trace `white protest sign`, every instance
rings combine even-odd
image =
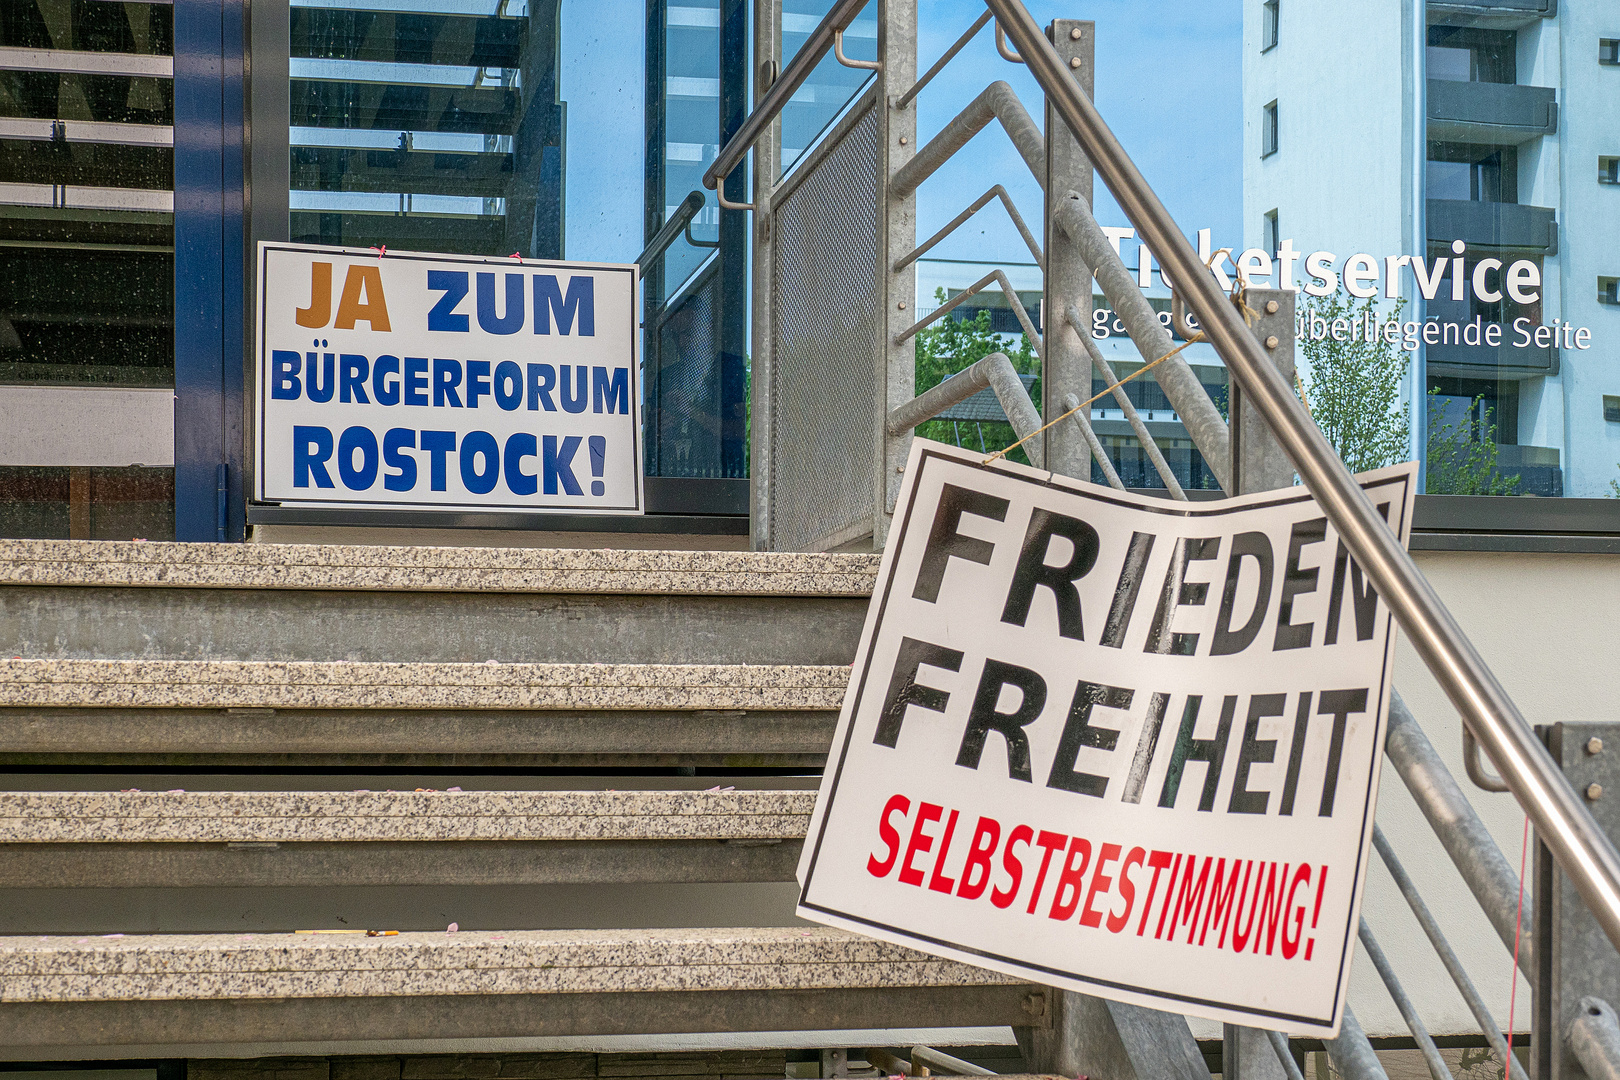
[[[1229,1022],[1327,1037],[1337,1032],[1343,1010],[1374,810],[1391,676],[1394,622],[1305,488],[1192,504],[1135,496],[916,439],[799,870],[800,916],[1061,988]],[[1408,464],[1359,478],[1403,541],[1408,534],[1416,467]]]
[[[295,505],[612,514],[643,512],[637,312],[638,271],[634,265],[547,262],[260,243],[256,311],[256,497]]]

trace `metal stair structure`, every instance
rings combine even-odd
[[[1306,484],[1467,724],[1472,779],[1510,791],[1536,827],[1534,886],[1526,891],[1404,702],[1394,701],[1386,754],[1493,929],[1535,986],[1535,1076],[1620,1076],[1620,1028],[1608,1001],[1620,993],[1620,867],[1606,805],[1591,812],[1595,734],[1577,723],[1535,733],[1323,440],[1291,390],[1293,295],[1240,289],[1232,304],[1089,102],[1092,26],[1070,19],[1040,29],[1018,0],[999,0],[919,79],[915,0],[879,0],[879,56],[871,83],[784,176],[772,124],[868,0],[838,0],[785,69],[761,71],[759,100],[704,177],[727,208],[754,212],[753,553],[595,552],[0,542],[0,759],[35,770],[252,770],[290,782],[275,790],[21,792],[0,796],[0,886],[48,882],[104,891],[292,884],[317,890],[366,883],[665,885],[786,882],[807,811],[802,791],[698,791],[697,770],[815,770],[822,765],[876,562],[831,549],[884,543],[913,427],[988,387],[1043,467],[1120,484],[1089,425],[1086,400],[1099,373],[1138,433],[1145,430],[1085,330],[1095,279],[1227,493]],[[350,927],[340,934],[231,930],[95,936],[33,922],[0,939],[0,1045],[12,1059],[231,1057],[252,1046],[365,1044],[430,1040],[680,1035],[1004,1025],[1015,1031],[1027,1069],[1041,1074],[1197,1078],[1210,1072],[1185,1018],[1024,983],[842,933],[793,925],[453,930],[421,925]],[[1043,401],[1031,402],[1004,358],[991,357],[925,395],[914,394],[916,258],[916,188],[992,121],[1006,130],[1042,187],[1046,326],[1028,329],[1043,364]],[[912,100],[993,19],[1001,56],[1026,65],[1046,96],[1044,130],[1003,83],[993,83],[939,135],[920,141]],[[492,770],[560,775],[577,790],[313,791],[291,782],[297,770]],[[1168,329],[1147,303],[1089,214],[1093,168],[1178,286]],[[1447,939],[1447,920],[1412,887],[1394,837],[1379,835],[1377,852],[1491,1046],[1505,1059],[1505,1040]],[[1280,1033],[1228,1027],[1221,1070],[1227,1080],[1301,1076],[1296,1048]],[[1360,938],[1435,1080],[1447,1069],[1374,930],[1364,922]],[[1198,333],[1213,344],[1233,379],[1224,418],[1176,351]],[[1325,1050],[1340,1077],[1386,1076],[1353,1012]],[[634,769],[665,769],[668,791],[592,791],[589,778]],[[780,14],[762,4],[754,22],[758,57],[780,54]],[[754,154],[753,202],[737,204],[738,167]],[[1151,456],[1169,494],[1186,496],[1162,453]],[[910,1062],[956,1063],[917,1047]]]

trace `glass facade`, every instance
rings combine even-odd
[[[1096,101],[1134,159],[1224,282],[1296,289],[1301,392],[1312,408],[1336,409],[1329,369],[1394,372],[1391,394],[1352,402],[1383,417],[1426,466],[1426,492],[1596,499],[1620,496],[1620,268],[1611,241],[1620,225],[1620,145],[1613,141],[1620,33],[1599,6],[1535,0],[1407,0],[1373,10],[1309,0],[1230,0],[1214,5],[1118,4],[1097,9]],[[247,93],[248,148],[285,157],[285,221],[261,214],[254,235],[325,245],[627,262],[696,193],[700,207],[643,270],[644,472],[660,479],[741,484],[749,477],[749,279],[754,215],[723,208],[701,178],[776,66],[788,65],[828,9],[830,0],[780,0],[781,54],[753,57],[753,7],[744,0],[632,0],[599,10],[564,0],[294,0],[285,13],[285,54],[249,56],[244,66],[285,91],[285,114]],[[174,491],[173,451],[109,435],[126,423],[183,444],[172,402],[197,401],[176,335],[177,283],[218,272],[175,263],[177,134],[219,122],[177,100],[175,5],[134,0],[6,0],[0,4],[0,413],[39,421],[32,443],[0,434],[0,532],[19,535],[170,535],[174,518],[153,511]],[[1017,304],[1046,332],[1029,251],[993,205],[931,254],[916,297],[922,313],[999,265],[1021,274]],[[917,235],[928,236],[992,183],[1002,183],[1039,234],[1041,191],[994,125],[918,194]],[[782,112],[778,176],[790,174],[872,78],[827,56]],[[937,132],[990,80],[1007,79],[1037,118],[1042,100],[1028,73],[997,58],[987,29],[918,100],[919,132]],[[1207,467],[1151,384],[1130,391],[1188,487],[1208,486]],[[1099,183],[1093,209],[1166,319],[1171,295],[1155,262]],[[918,64],[924,69],[983,8],[967,0],[923,9]],[[1103,400],[1093,418],[1121,473],[1157,485],[1129,426]],[[956,311],[1014,345],[1023,325],[994,287]],[[1121,375],[1141,360],[1099,295],[1091,335]],[[877,8],[869,4],[843,37],[850,58],[876,58]],[[1185,354],[1217,402],[1226,401],[1221,361],[1202,343]],[[88,392],[124,393],[105,426],[84,421]],[[746,163],[726,182],[729,199],[747,202],[754,182]],[[211,493],[217,458],[196,470]],[[232,352],[229,330],[205,358]],[[570,124],[570,97],[589,118]],[[1164,117],[1198,117],[1170,132]]]
[[[90,538],[173,537],[173,476],[165,467],[173,449],[135,469],[80,466],[103,432],[82,423],[75,391],[89,388],[157,389],[174,387],[173,6],[166,3],[112,3],[87,0],[6,0],[0,9],[0,423],[28,437],[6,441],[0,455],[0,535]],[[162,420],[170,393],[124,395]]]
[[[318,1],[292,6],[290,44],[291,239],[297,242],[556,259],[563,255],[563,106],[557,99],[557,6],[538,4],[531,13],[526,0],[449,0],[427,4],[373,0],[357,8]]]

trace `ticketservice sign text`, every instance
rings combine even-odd
[[[259,246],[256,354],[256,498],[298,505],[610,514],[641,513],[643,508],[636,320],[637,267],[630,265],[545,262],[264,243]]]
[[[1175,503],[1102,488],[916,439],[799,870],[800,916],[1041,983],[1161,1009],[1304,1035],[1336,1035],[1342,1016],[1371,832],[1391,679],[1394,621],[1304,487],[1212,502]],[[1414,465],[1362,475],[1362,488],[1405,542],[1412,510]]]

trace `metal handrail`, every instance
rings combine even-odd
[[[788,66],[772,84],[732,138],[728,140],[701,179],[705,187],[715,190],[722,179],[731,173],[779,114],[822,59],[833,49],[835,36],[845,30],[867,4],[868,0],[835,0],[834,4],[813,31]]]
[[[1539,837],[1578,891],[1611,942],[1620,948],[1620,854],[1599,828],[1515,704],[1310,417],[1193,249],[1020,0],[986,0],[1061,119],[1074,135],[1133,226],[1170,273],[1230,372],[1257,410],[1411,642],[1533,821]]]
[[[649,241],[635,261],[644,275],[649,266],[679,237],[696,215],[704,206],[706,201],[701,192],[691,191],[668,219]]]

